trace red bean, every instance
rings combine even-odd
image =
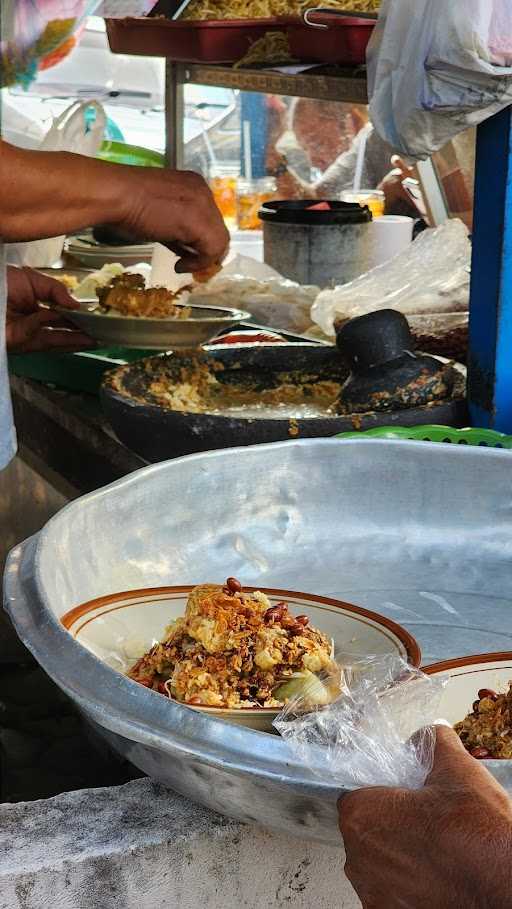
[[[226,587],[228,592],[233,595],[242,591],[242,585],[237,579],[233,577],[229,577],[226,582]]]
[[[497,700],[498,694],[494,690],[488,689],[482,689],[478,691],[478,696],[480,700],[486,698],[493,700]]]
[[[291,625],[286,629],[291,637],[298,636],[302,634],[304,630],[304,626],[300,623],[296,623]]]
[[[277,621],[281,621],[287,612],[287,603],[279,603],[275,606],[271,607],[265,612],[264,616],[264,620],[265,624],[271,624]]]
[[[490,757],[490,753],[487,748],[481,747],[475,747],[470,752],[472,756],[476,759],[481,760],[486,759]]]
[[[304,615],[299,615],[301,616],[296,617],[296,622],[305,627],[308,625],[310,620],[308,616]]]

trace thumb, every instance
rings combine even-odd
[[[453,729],[440,725],[435,727],[436,733],[436,744],[433,768],[426,782],[426,786],[439,785],[443,786],[449,782],[451,787],[458,782],[466,787],[471,781],[475,782],[479,777],[488,775],[484,767],[472,757],[465,749],[458,735]]]

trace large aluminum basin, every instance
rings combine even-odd
[[[341,441],[315,439],[202,454],[152,466],[68,505],[36,536],[12,551],[6,571],[5,603],[19,635],[52,678],[71,696],[85,716],[115,748],[148,774],[211,808],[247,821],[254,821],[304,837],[336,842],[336,788],[317,781],[293,759],[280,738],[225,724],[169,702],[115,673],[72,639],[58,619],[71,608],[90,599],[119,590],[207,581],[222,582],[228,574],[238,576],[248,585],[279,587],[338,597],[381,612],[406,626],[421,642],[425,663],[469,653],[512,650],[512,455],[507,452],[422,443],[369,440]],[[510,762],[488,762],[496,776],[510,786]]]

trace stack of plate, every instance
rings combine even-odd
[[[131,267],[142,262],[151,263],[153,251],[153,244],[147,243],[134,245],[118,246],[97,243],[91,236],[78,236],[67,239],[66,247],[67,253],[87,268],[100,269],[103,265],[114,262],[119,263],[125,267]]]

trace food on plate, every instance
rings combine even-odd
[[[204,269],[193,274],[193,281],[197,284],[206,284],[218,274],[222,269],[222,264],[216,263]]]
[[[56,279],[64,285],[69,292],[74,293],[78,287],[80,282],[76,276],[65,274],[63,274]]]
[[[481,689],[478,693],[478,698],[473,705],[473,710],[463,721],[456,724],[455,729],[466,749],[477,759],[512,759],[512,681],[507,692],[500,694],[490,689]]]
[[[273,605],[263,592],[244,592],[240,583],[234,578],[229,578],[224,586],[208,584],[197,586],[190,592],[184,617],[178,619],[169,626],[163,641],[156,644],[129,671],[128,676],[143,685],[188,705],[235,709],[260,708],[279,708],[296,694],[304,694],[313,706],[330,703],[340,692],[340,672],[332,658],[332,643],[326,635],[310,626],[308,616],[293,616],[284,602]],[[326,674],[327,682],[318,677],[320,673]]]
[[[109,285],[97,288],[97,294],[100,304],[100,308],[103,313],[128,317],[166,319],[164,318],[186,319],[190,317],[192,311],[190,307],[175,305],[183,289],[176,293],[162,287],[146,288],[144,278],[138,274],[124,273],[113,278]]]
[[[77,300],[84,300],[94,298],[98,287],[102,287],[107,285],[111,282],[113,278],[124,273],[124,269],[122,265],[118,263],[111,263],[103,266],[100,270],[92,272],[80,281],[76,276],[68,274],[56,275],[57,280],[64,284]]]
[[[320,3],[316,0],[227,0],[193,0],[182,15],[182,19],[206,20],[217,19],[252,19],[296,15],[300,16],[308,9],[320,6],[324,8],[339,9],[356,12],[377,12],[380,7],[380,0],[324,0]]]

